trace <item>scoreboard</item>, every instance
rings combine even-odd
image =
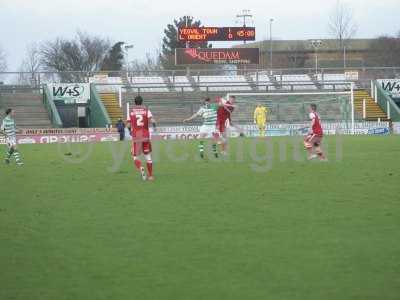
[[[193,41],[191,42],[200,41],[198,42],[205,41],[255,41],[255,27],[180,27],[178,30],[178,40],[181,41]]]

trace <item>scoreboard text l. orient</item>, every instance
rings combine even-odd
[[[255,41],[255,27],[180,27],[178,30],[178,40],[181,41]]]

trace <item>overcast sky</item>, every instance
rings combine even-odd
[[[134,44],[134,49],[130,51],[130,59],[144,57],[146,52],[155,53],[155,49],[160,46],[164,28],[175,18],[185,15],[193,16],[207,26],[233,26],[237,25],[235,16],[243,9],[249,9],[254,16],[254,24],[258,41],[266,38],[268,20],[273,17],[273,37],[281,39],[304,39],[329,37],[327,26],[329,17],[334,9],[336,0],[282,0],[278,1],[264,0],[185,0],[72,0],[0,0],[0,44],[7,55],[9,71],[17,70],[23,58],[27,44],[52,39],[59,36],[73,37],[77,29],[90,33],[109,37],[114,41],[123,41]],[[375,37],[382,34],[394,34],[400,30],[400,21],[398,12],[399,0],[349,0],[344,2],[353,9],[354,17],[358,27],[356,38]],[[222,44],[213,43],[214,47]]]

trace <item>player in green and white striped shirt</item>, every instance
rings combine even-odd
[[[182,121],[184,122],[188,122],[198,117],[203,117],[203,124],[200,128],[200,138],[205,139],[213,138],[214,142],[212,146],[213,152],[215,157],[218,157],[216,141],[216,136],[217,132],[216,129],[217,113],[218,105],[215,103],[211,103],[210,98],[206,98],[202,107],[194,114],[189,118]],[[200,157],[204,159],[204,141],[200,139],[199,147]]]
[[[4,134],[6,139],[7,149],[6,155],[4,160],[6,164],[10,163],[11,156],[14,155],[15,160],[18,166],[19,165],[23,165],[23,163],[20,157],[20,154],[17,148],[16,129],[15,121],[13,117],[14,117],[15,113],[12,109],[7,109],[6,112],[6,116],[3,120],[0,128],[3,133]]]

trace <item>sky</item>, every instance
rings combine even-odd
[[[238,26],[236,15],[246,8],[253,14],[253,24],[256,28],[256,39],[261,40],[266,39],[269,19],[273,18],[272,35],[274,39],[304,39],[329,38],[328,22],[338,0],[282,0],[278,1],[264,0],[188,0],[184,1],[180,0],[69,0],[0,0],[0,44],[7,56],[8,71],[17,71],[25,55],[27,46],[31,43],[38,43],[59,37],[72,38],[78,30],[92,34],[110,38],[113,42],[122,41],[135,45],[129,53],[129,59],[143,59],[147,53],[154,54],[161,44],[164,28],[175,19],[186,14],[201,20],[204,26]],[[358,28],[355,38],[371,38],[384,34],[393,35],[400,30],[400,24],[397,11],[399,0],[345,0],[341,1],[353,11],[353,16]],[[213,42],[213,47],[233,45]]]

